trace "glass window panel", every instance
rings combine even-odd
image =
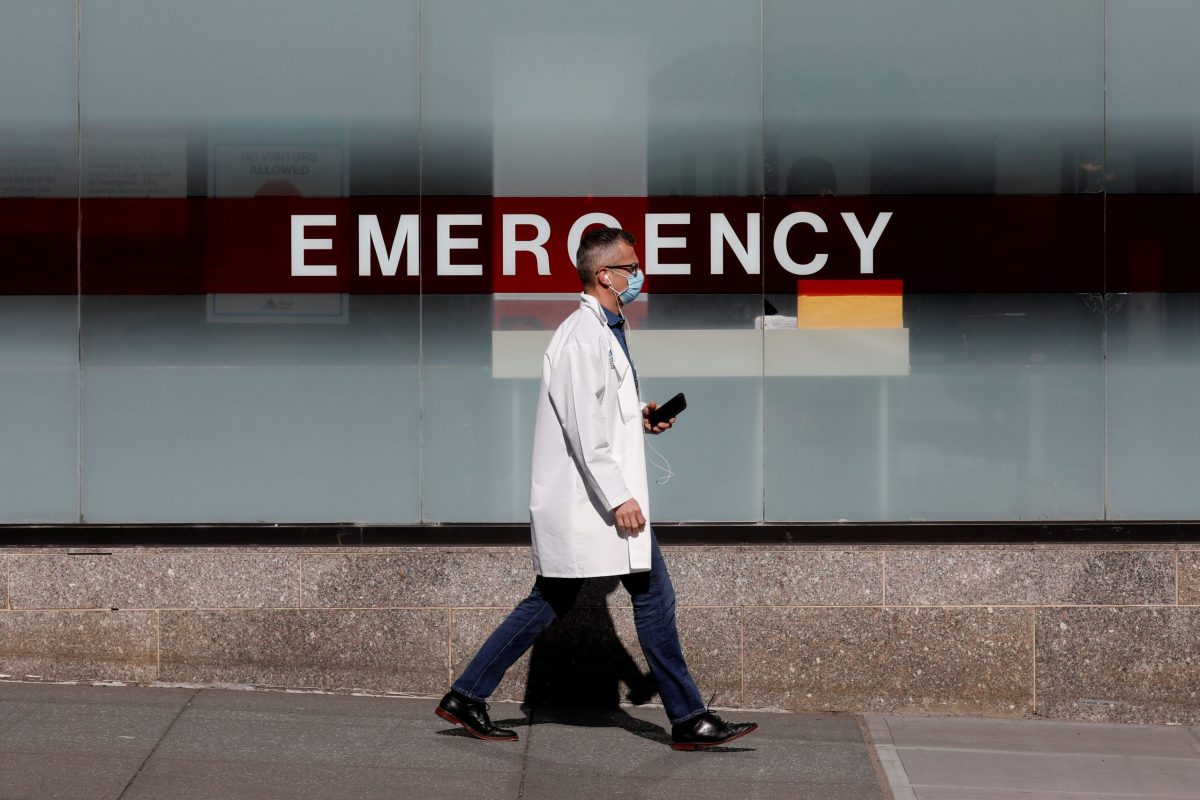
[[[1200,469],[1200,406],[1195,402],[1200,390],[1200,294],[1133,293],[1109,297],[1107,392],[1108,406],[1108,515],[1114,519],[1200,519],[1200,501],[1197,497],[1195,477]]]
[[[78,521],[78,374],[76,232],[77,203],[76,20],[74,0],[16,0],[0,4],[0,172],[0,523],[69,523]]]
[[[646,439],[652,513],[656,521],[755,521],[763,519],[762,381],[762,333],[754,323],[763,314],[762,295],[651,295],[646,298],[646,316],[629,338],[641,379],[643,399],[663,403],[679,392],[685,393],[688,405],[671,431]],[[656,480],[670,476],[662,485]]]
[[[493,349],[503,346],[494,342],[493,321],[499,315],[526,315],[520,300],[494,306],[492,295],[427,295],[422,298],[423,330],[422,374],[423,396],[424,521],[457,522],[527,522],[529,518],[529,489],[532,437],[540,372],[539,353],[531,352],[515,366],[520,369],[494,376]],[[545,302],[536,311],[544,313]]]
[[[418,2],[364,0],[338,5],[308,0],[194,3],[181,0],[84,0],[82,13],[83,271],[83,505],[87,521],[310,521],[413,522],[419,520],[419,299],[414,295],[357,295],[314,292],[290,274],[288,220],[293,213],[335,213],[343,222],[336,253],[353,272],[355,195],[415,195],[417,190]]]
[[[200,296],[85,296],[83,308],[83,503],[86,522],[416,522],[418,518],[418,394],[415,296],[348,297],[344,321],[317,325],[300,314],[265,317],[261,323],[242,317],[223,322]]]
[[[78,521],[77,469],[78,465],[78,342],[77,337],[78,299],[75,295],[57,296],[0,296],[0,502],[0,522],[70,523]]]
[[[745,0],[640,4],[625,0],[604,6],[523,0],[501,5],[455,1],[426,4],[423,9],[422,137],[423,194],[510,197],[636,197],[667,195],[757,195],[761,190],[761,4]],[[423,302],[424,507],[427,521],[526,521],[533,425],[542,350],[556,326],[578,307],[578,284],[561,242],[575,218],[572,207],[547,202],[545,215],[555,230],[550,265],[554,295],[533,285],[529,294],[429,294],[428,277]],[[724,381],[718,376],[658,376],[648,367],[642,392],[689,393],[692,436],[680,431],[655,440],[677,471],[670,484],[652,487],[655,519],[761,519],[760,374]],[[761,295],[692,298],[691,313],[665,289],[651,290],[630,309],[634,363],[655,359],[656,336],[674,325],[719,334],[739,326],[752,338]],[[730,403],[745,409],[716,432],[707,429]],[[617,215],[641,239],[643,208]],[[696,248],[707,258],[707,242],[698,223]],[[706,490],[716,482],[727,486],[720,497]],[[707,271],[708,263],[696,260],[695,271]],[[724,459],[712,458],[716,441]],[[523,333],[538,341],[520,345]]]
[[[1103,392],[1100,307],[1086,295],[916,295],[903,298],[904,328],[767,331],[765,420],[766,514],[768,520],[997,520],[1102,518]],[[824,336],[815,352],[773,345],[773,337],[794,336],[798,342],[814,334]],[[774,305],[785,308],[795,297],[768,296]]]
[[[5,109],[0,118],[0,198],[72,198],[77,191],[76,38],[75,0],[14,0],[0,5],[0,108]]]
[[[1107,512],[1112,519],[1194,519],[1200,516],[1194,487],[1200,426],[1193,399],[1200,384],[1200,351],[1196,346],[1200,305],[1196,279],[1194,223],[1200,179],[1197,154],[1200,150],[1200,90],[1195,79],[1200,63],[1195,46],[1195,31],[1200,28],[1200,6],[1186,0],[1109,0],[1108,9],[1107,107],[1109,191],[1107,238],[1110,289],[1131,293],[1109,297],[1107,390]]]
[[[766,191],[770,194],[866,194],[891,193],[1050,194],[1097,191],[1102,187],[1104,0],[965,2],[957,0],[768,0],[765,5]]]
[[[1200,28],[1200,5],[1192,0],[1108,0],[1107,111],[1108,189],[1121,193],[1191,193],[1200,191],[1200,102],[1200,52],[1196,47],[1196,35]]]

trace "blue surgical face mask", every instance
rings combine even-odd
[[[627,305],[633,302],[638,296],[644,281],[644,275],[643,271],[639,269],[637,273],[628,278],[628,284],[626,289],[617,295],[622,305]]]

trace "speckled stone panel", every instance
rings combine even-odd
[[[663,549],[664,557],[680,606],[804,605],[879,605],[882,600],[882,561],[878,552],[820,548],[783,548],[675,546]],[[580,596],[579,606],[631,607],[629,596],[616,577],[588,579]]]
[[[745,700],[748,706],[810,711],[872,711],[906,713],[954,713],[1005,716],[1026,714],[1032,711],[1033,665],[1032,610],[1013,608],[812,608],[808,609],[750,608],[744,610]]]
[[[655,690],[637,638],[632,609],[610,609],[578,606],[554,625],[509,669],[492,697],[497,700],[607,707],[629,700],[645,702]],[[682,647],[690,673],[707,700],[715,690],[715,705],[739,705],[741,700],[740,609],[729,608],[677,608],[677,623]],[[454,610],[451,643],[453,678],[460,676],[483,643],[507,615],[506,610]]]
[[[432,548],[426,549],[398,548],[390,553],[368,554],[303,555],[303,606],[309,607],[512,607],[528,593],[535,579],[530,552],[527,548],[468,549]]]
[[[12,555],[12,600],[15,608],[99,608],[140,609],[214,607],[297,607],[299,599],[299,555],[246,551],[195,553],[114,549],[111,554],[97,553],[67,555]]]
[[[894,550],[886,553],[887,605],[1111,605],[1175,603],[1175,556],[1173,552],[1118,551],[1022,550]]]
[[[353,688],[435,695],[446,688],[448,671],[448,614],[446,610],[339,609],[313,610],[161,611],[161,679],[170,681],[326,688]]]
[[[1178,604],[1183,605],[1200,605],[1200,552],[1192,551],[1179,551],[1178,556]]]
[[[1041,716],[1109,722],[1200,724],[1200,607],[1170,607],[1148,608],[1127,607],[1123,608],[1045,608],[1037,610],[1037,711]]]
[[[10,565],[12,557],[7,555],[0,555],[0,592],[3,596],[4,600],[3,606],[6,608],[11,608],[11,598],[9,590]]]
[[[882,602],[882,558],[877,552],[803,548],[774,549],[743,547],[675,547],[664,549],[664,556],[674,584],[678,600],[683,605],[737,606],[742,605],[820,605],[843,606],[878,605]]]
[[[20,679],[32,677],[48,680],[117,680],[148,683],[157,677],[155,611],[37,611],[7,610],[0,613],[0,675]]]
[[[303,606],[308,607],[458,607],[510,608],[526,596],[536,577],[527,548],[458,550],[454,549],[400,550],[392,553],[303,555]],[[881,559],[877,553],[839,550],[720,547],[676,547],[663,550],[680,605],[713,606],[758,605],[855,605],[880,604],[882,597]],[[589,580],[581,594],[579,606],[631,607],[629,598],[617,578]]]

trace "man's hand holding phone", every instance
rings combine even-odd
[[[659,407],[659,403],[650,400],[643,409],[643,427],[646,432],[656,435],[672,427],[675,422],[675,416],[659,422],[655,425],[651,425],[650,418],[651,413]]]
[[[653,401],[648,402],[643,409],[643,426],[645,433],[658,434],[672,427],[676,420],[676,416],[687,407],[686,399],[683,393],[679,393],[665,403],[661,405]]]

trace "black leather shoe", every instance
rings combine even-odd
[[[444,696],[435,712],[440,717],[454,724],[462,726],[472,735],[478,738],[491,741],[517,741],[518,737],[515,731],[498,726],[491,722],[487,713],[488,705],[482,702],[477,702],[451,691]]]
[[[757,723],[734,723],[726,722],[712,712],[706,712],[697,717],[672,726],[672,750],[694,750],[720,746],[740,737],[748,734],[757,729]]]

